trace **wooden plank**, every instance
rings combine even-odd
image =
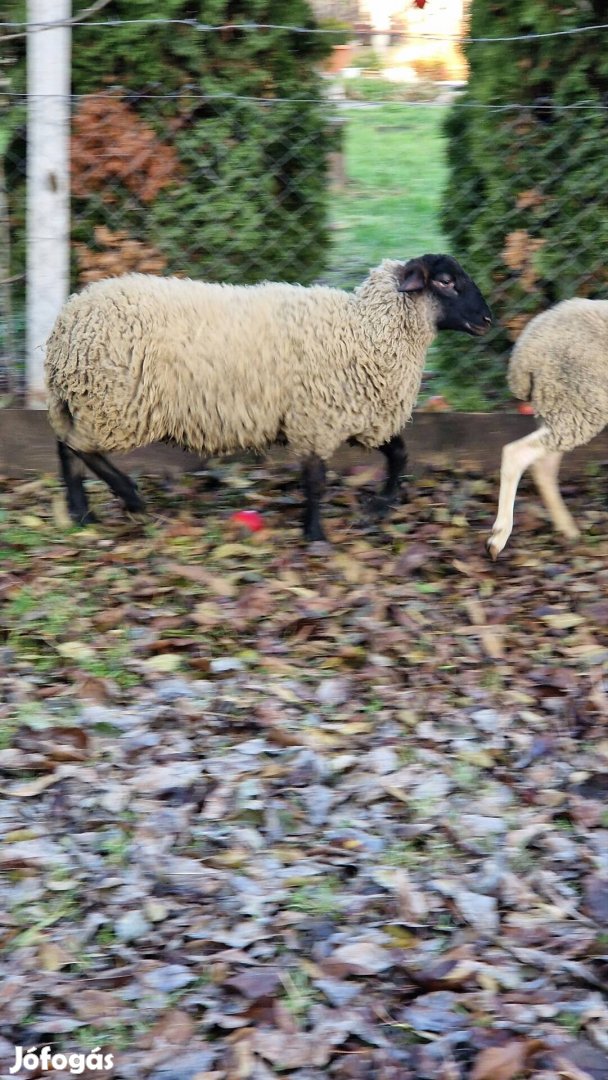
[[[534,426],[533,418],[514,413],[436,413],[418,412],[403,433],[408,447],[409,471],[419,473],[427,467],[467,469],[495,474],[499,470],[502,445],[528,433]],[[0,410],[0,475],[21,478],[40,473],[56,472],[55,442],[44,412],[24,409]],[[156,444],[125,455],[115,455],[119,467],[142,474],[159,475],[201,470],[206,463],[198,456],[173,447]],[[591,443],[565,456],[563,469],[564,475],[575,475],[590,462],[608,462],[608,429]],[[341,470],[353,465],[372,462],[378,454],[371,455],[362,449],[342,447],[332,462],[334,468]],[[268,455],[274,461],[294,460],[287,449],[273,448]],[[251,461],[258,460],[251,455],[242,455]]]

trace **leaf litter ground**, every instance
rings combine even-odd
[[[54,480],[0,481],[0,831],[0,1066],[8,1076],[16,1045],[114,1053],[114,1076],[131,1080],[266,1080],[275,1076],[375,1080],[492,1080],[608,1077],[608,755],[607,716],[608,582],[605,488],[593,475],[564,487],[585,539],[568,548],[549,532],[529,487],[523,485],[513,540],[496,566],[482,552],[495,509],[495,484],[471,474],[429,473],[415,482],[408,501],[381,528],[366,528],[359,501],[374,469],[333,477],[326,506],[332,549],[308,552],[300,542],[297,476],[289,469],[236,463],[217,474],[142,482],[152,512],[146,523],[126,521],[98,484],[91,485],[102,524],[81,533],[66,529],[62,497]],[[260,510],[267,528],[251,536],[229,522],[240,509]]]

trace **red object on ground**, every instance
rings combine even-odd
[[[518,412],[523,415],[535,415],[535,411],[534,407],[530,404],[525,402],[518,405]]]
[[[440,412],[441,411],[449,411],[450,405],[443,395],[433,395],[426,400],[425,407],[426,411]]]
[[[264,523],[260,514],[254,510],[242,510],[234,512],[231,516],[230,521],[235,524],[244,527],[252,532],[258,532],[264,528]]]
[[[424,9],[426,2],[426,0],[413,0],[414,6],[420,9]]]

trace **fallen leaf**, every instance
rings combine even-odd
[[[513,1080],[522,1072],[533,1055],[543,1048],[544,1044],[541,1040],[535,1040],[516,1039],[510,1041],[503,1046],[486,1048],[480,1052],[475,1061],[471,1074],[471,1080]]]
[[[581,625],[585,621],[583,617],[573,612],[560,612],[556,613],[551,613],[540,616],[551,628],[563,630],[570,629]]]
[[[82,989],[78,994],[74,996],[73,1007],[80,1019],[88,1020],[116,1016],[121,1010],[122,1002],[116,995],[111,992],[93,989]]]
[[[30,798],[39,794],[62,779],[62,774],[59,770],[55,773],[46,775],[20,784],[16,784],[10,788],[0,788],[0,794],[22,798]]]
[[[191,1044],[196,1031],[196,1023],[193,1017],[181,1009],[171,1009],[162,1015],[158,1020],[137,1042],[141,1047],[148,1048],[160,1044],[180,1045]]]
[[[584,880],[581,908],[583,912],[589,916],[597,923],[602,926],[608,925],[608,879],[597,875],[588,875]]]
[[[358,941],[338,947],[322,964],[323,970],[329,974],[342,975],[346,974],[363,975],[372,975],[390,968],[394,962],[389,951],[372,942]]]
[[[454,882],[446,881],[435,882],[435,887],[445,895],[453,899],[461,916],[481,933],[492,936],[499,930],[499,918],[496,899],[492,896],[481,894],[466,889]]]
[[[45,971],[54,972],[58,971],[65,967],[72,965],[75,961],[75,956],[51,941],[44,941],[40,946],[38,950],[38,955],[41,968]]]
[[[555,1052],[555,1067],[560,1070],[559,1075],[566,1080],[608,1080],[608,1055],[584,1039],[579,1039],[560,1049]]]
[[[254,967],[226,980],[226,985],[237,990],[250,1000],[256,1000],[273,994],[281,983],[280,972],[272,968]]]
[[[95,658],[95,651],[93,647],[83,642],[77,641],[67,641],[56,645],[57,652],[64,658],[80,662],[91,661]]]
[[[414,1003],[403,1008],[399,1013],[399,1022],[408,1026],[417,1032],[428,1032],[439,1035],[461,1030],[467,1027],[467,1017],[456,1009],[459,1005],[458,996],[450,991],[436,991],[418,997]]]

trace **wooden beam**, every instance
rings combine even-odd
[[[514,413],[432,413],[418,412],[403,433],[407,443],[409,459],[408,471],[419,473],[427,467],[469,469],[475,472],[498,473],[502,446],[534,430],[534,419]],[[54,438],[44,412],[24,409],[0,410],[0,475],[18,478],[57,471]],[[197,456],[173,447],[156,444],[115,458],[120,467],[142,474],[157,475],[195,471],[204,468],[204,461]],[[608,462],[608,429],[591,443],[564,456],[563,475],[575,475],[591,462]],[[382,458],[358,448],[342,447],[331,464],[339,470]],[[287,450],[273,448],[269,455],[272,460],[288,462],[293,459]],[[253,455],[242,455],[253,461]]]

